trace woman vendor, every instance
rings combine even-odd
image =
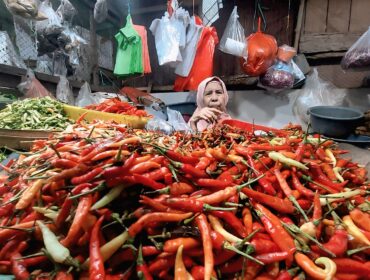
[[[228,94],[224,82],[218,77],[214,76],[214,77],[207,78],[200,83],[198,87],[197,94],[197,108],[192,116],[189,121],[190,128],[194,131],[202,131],[212,127],[220,121],[224,119],[229,119],[231,118],[227,111],[226,106],[228,102]]]

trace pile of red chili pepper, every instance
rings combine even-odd
[[[110,98],[112,99],[107,99],[102,102],[99,104],[92,104],[84,107],[87,109],[105,112],[118,114],[131,115],[141,117],[147,117],[149,116],[145,110],[141,110],[136,108],[136,107],[131,105],[127,102],[122,101],[118,98]]]
[[[21,154],[18,160],[3,167],[7,172],[0,186],[0,272],[15,275],[16,279],[162,279],[367,279],[370,273],[370,241],[369,186],[364,168],[341,155],[347,152],[339,149],[333,141],[305,134],[300,128],[290,125],[281,130],[259,136],[227,126],[217,127],[213,130],[197,135],[178,133],[169,136],[154,132],[128,129],[120,125],[96,123],[87,125],[83,123],[74,125],[47,141],[36,141],[30,153]]]

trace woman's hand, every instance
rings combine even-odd
[[[208,107],[204,107],[206,108],[202,108],[199,112],[192,114],[194,115],[190,118],[189,123],[192,130],[195,131],[197,130],[197,123],[202,119],[209,123],[216,123],[219,117],[223,112],[217,109]]]

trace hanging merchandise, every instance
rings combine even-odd
[[[142,46],[142,58],[143,68],[144,74],[147,74],[151,73],[150,57],[149,54],[147,39],[147,32],[145,26],[135,25],[133,25],[134,28],[141,38]]]
[[[35,20],[43,20],[47,19],[47,15],[46,15],[41,11],[39,11],[38,6],[38,2],[35,0],[3,0],[8,10],[14,15],[16,15],[25,18]]]
[[[247,50],[245,37],[244,33],[244,29],[238,20],[239,16],[237,12],[237,6],[235,6],[226,25],[225,30],[219,44],[219,49],[224,52],[230,54],[241,57],[247,57]]]
[[[223,6],[223,1],[221,0],[202,0],[201,5],[200,12],[201,10],[201,18],[204,25],[205,26],[211,26],[219,17],[219,10],[224,7]]]
[[[28,69],[27,71],[26,80],[20,83],[17,87],[20,92],[26,97],[24,98],[35,98],[44,97],[48,96],[54,98],[54,97],[38,80],[35,76],[32,70]]]
[[[291,96],[292,103],[292,107],[294,115],[300,119],[302,123],[309,123],[309,117],[308,108],[319,105],[338,106],[342,105],[345,95],[345,93],[335,91],[335,86],[321,79],[319,76],[316,68],[314,68],[312,74],[308,77],[304,86],[301,91],[294,92]]]
[[[88,82],[85,82],[81,88],[80,89],[77,97],[75,101],[75,106],[82,107],[84,107],[91,104],[94,104],[95,102],[94,98],[92,96],[91,90],[90,86]]]
[[[170,64],[175,67],[177,63],[182,61],[182,57],[181,55],[180,48],[184,48],[186,44],[186,29],[190,21],[189,13],[182,8],[177,8],[173,13],[171,17],[170,17],[168,12],[165,12],[164,16],[160,19],[154,19],[149,28],[155,38],[155,45],[156,47],[159,65]]]
[[[176,74],[183,77],[187,77],[189,74],[193,65],[196,54],[197,46],[202,33],[203,27],[204,26],[196,24],[196,20],[194,16],[191,19],[186,36],[186,44],[185,48],[181,49],[181,55],[183,59],[183,61],[177,64],[175,71],[175,75]]]
[[[45,32],[45,29],[48,29],[49,33],[55,33],[62,29],[61,18],[53,9],[51,4],[49,0],[46,0],[40,4],[39,11],[41,12],[47,16],[47,19],[36,23],[36,29],[37,33],[41,33]]]
[[[106,0],[97,0],[94,7],[94,18],[96,22],[100,23],[104,21],[107,18],[108,14],[108,6]]]
[[[73,92],[70,86],[68,79],[64,76],[60,76],[60,79],[57,86],[56,91],[56,97],[58,100],[62,102],[70,105],[74,105],[74,97]]]
[[[261,20],[259,17],[258,24],[258,31],[250,35],[246,40],[248,51],[248,55],[247,59],[243,58],[240,59],[242,70],[247,74],[251,76],[258,76],[266,72],[267,70],[274,62],[278,49],[276,40],[273,36],[262,33],[260,29]]]
[[[204,27],[202,32],[201,37],[198,43],[197,49],[193,65],[190,72],[188,76],[186,77],[177,76],[175,81],[174,88],[175,91],[191,90],[195,91],[201,81],[208,77],[213,76],[213,59],[214,55],[215,47],[218,42],[218,38],[216,30],[214,27]],[[196,16],[196,22],[198,25],[202,25],[202,22],[200,18]]]
[[[285,89],[289,89],[293,87],[295,80],[293,68],[292,63],[292,59],[296,53],[295,49],[286,45],[282,45],[284,46],[279,47],[278,53],[278,57],[274,65],[269,68],[266,73],[262,74],[259,80],[261,86],[269,90],[276,91]]]
[[[75,8],[70,2],[69,0],[61,0],[61,2],[59,6],[56,11],[56,12],[63,22],[72,22],[73,18],[77,13],[76,9]]]
[[[367,31],[355,42],[345,54],[341,62],[341,66],[343,70],[363,71],[370,70],[370,26]]]
[[[126,24],[115,36],[118,44],[117,47],[116,62],[114,70],[115,75],[123,77],[136,74],[143,74],[142,48],[141,38],[134,28],[133,25],[132,20],[129,14],[126,19]]]

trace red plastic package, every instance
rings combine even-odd
[[[190,72],[187,77],[177,76],[175,81],[174,88],[175,91],[193,90],[196,91],[200,82],[209,77],[213,76],[213,60],[215,48],[219,41],[215,27],[204,27],[200,38],[197,46],[197,50],[195,58]],[[202,25],[202,22],[200,18],[196,16],[196,24]]]
[[[251,76],[258,76],[266,72],[269,67],[273,64],[276,56],[278,48],[276,40],[273,36],[262,33],[260,29],[260,25],[261,23],[259,18],[258,27],[258,31],[252,34],[246,39],[248,48],[248,54],[247,61],[243,58],[240,59],[241,67],[245,73]]]

